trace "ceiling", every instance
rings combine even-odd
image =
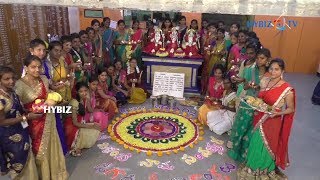
[[[191,12],[206,13],[236,14],[251,15],[277,15],[292,16],[315,17],[320,17],[320,0],[0,0],[0,3],[18,3],[40,5],[50,5],[73,6],[79,6],[93,8],[100,8],[104,7],[122,9],[132,9],[138,10],[159,11]]]

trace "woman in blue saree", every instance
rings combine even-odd
[[[103,17],[103,23],[105,27],[105,29],[102,38],[103,43],[102,44],[103,53],[103,57],[105,65],[106,66],[108,66],[114,64],[114,59],[115,59],[114,55],[113,40],[114,42],[115,32],[110,27],[110,19],[109,17],[105,17],[104,19]]]
[[[1,175],[9,174],[11,179],[24,179],[28,180],[30,179],[35,180],[39,179],[34,157],[33,153],[32,153],[30,144],[31,144],[29,135],[28,130],[25,125],[27,124],[26,121],[42,116],[41,114],[37,114],[29,113],[28,115],[24,115],[23,107],[20,103],[19,98],[13,89],[14,85],[14,70],[8,67],[1,66],[0,69],[0,165]]]

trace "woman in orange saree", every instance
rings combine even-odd
[[[214,46],[216,40],[218,24],[211,24],[208,26],[208,30],[207,34],[204,35],[202,40],[203,44],[203,54],[204,60],[202,68],[201,79],[201,90],[202,94],[205,94],[207,92],[208,82],[210,75],[208,72],[208,68],[211,55],[210,50],[211,50],[211,46]]]
[[[254,132],[250,141],[245,166],[238,170],[238,178],[247,180],[256,179],[264,179],[269,180],[285,179],[285,176],[277,167],[284,169],[289,165],[288,152],[288,143],[294,116],[295,108],[295,91],[287,82],[282,79],[282,75],[284,70],[284,61],[280,59],[275,59],[270,62],[269,72],[271,77],[266,79],[265,83],[261,83],[261,89],[258,97],[260,98],[268,105],[272,108],[271,113],[256,111],[254,117],[253,126],[254,124]]]
[[[36,163],[38,170],[39,175],[41,179],[52,180],[64,180],[68,178],[68,174],[66,168],[65,159],[59,138],[57,131],[56,124],[55,113],[46,113],[41,117],[28,122],[29,124],[29,131],[32,141],[32,149],[36,159]],[[31,112],[35,112],[32,107],[37,99],[43,100],[47,99],[47,96],[49,92],[49,83],[47,78],[41,75],[40,77],[41,61],[38,57],[34,56],[30,56],[25,59],[24,64],[26,67],[26,76],[18,80],[15,87],[16,93],[21,97],[21,101],[26,109]]]
[[[109,113],[109,118],[110,120],[114,117],[117,112],[118,114],[118,108],[116,102],[116,98],[110,95],[108,88],[107,81],[107,72],[105,71],[99,71],[98,74],[98,85],[96,91],[95,89],[96,107],[97,109],[101,109],[104,111]]]

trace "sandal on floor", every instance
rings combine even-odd
[[[70,154],[75,157],[80,157],[82,155],[81,152],[71,151],[71,153]]]
[[[228,149],[232,149],[233,147],[233,145],[231,141],[228,141],[226,146]]]

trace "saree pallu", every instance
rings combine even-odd
[[[212,72],[214,65],[219,63],[223,65],[224,65],[225,62],[222,61],[223,55],[218,55],[212,54],[209,61],[208,66],[207,72],[209,77],[212,73]],[[214,48],[213,46],[213,51],[220,52],[224,50],[225,50],[225,43],[223,40],[223,42],[219,44],[215,44]]]
[[[65,131],[68,148],[71,151],[73,151],[77,149],[91,148],[94,145],[98,138],[100,133],[101,132],[95,129],[83,128],[79,128],[73,125],[72,118],[71,116],[68,116],[65,121],[64,124]],[[78,122],[82,122],[81,121],[83,117],[79,115],[77,118],[78,118]]]
[[[13,125],[7,126],[0,126],[0,168],[1,172],[9,173],[11,179],[33,179],[38,180],[38,175],[34,159],[34,156],[30,147],[30,143],[28,129],[23,128],[20,122]],[[4,111],[6,119],[18,117],[24,113],[23,108],[18,97],[14,92],[12,95],[13,99],[7,95],[0,91],[0,110]]]
[[[143,31],[142,29],[138,29],[133,35],[132,33],[131,40],[136,43],[133,43],[132,45],[132,49],[131,47],[132,53],[132,58],[135,58],[137,61],[138,67],[142,67],[142,56],[141,58],[142,52],[142,43],[141,45],[143,38],[142,40],[143,36]]]
[[[97,110],[96,106],[97,106],[96,96],[94,92],[92,92],[90,98],[91,105],[94,112],[90,113],[86,113],[84,117],[85,122],[88,122],[93,123],[90,121],[94,120],[93,121],[101,125],[101,131],[105,130],[107,127],[109,119],[109,114],[107,111],[103,111]],[[118,110],[116,109],[112,109],[111,105],[109,103],[108,107],[107,107],[110,113],[110,117],[113,118],[113,117]]]
[[[114,36],[115,34],[113,30],[109,28],[110,29],[105,30],[102,37],[102,46],[103,52],[104,66],[106,67],[110,65],[114,64],[114,51],[113,46]]]
[[[231,158],[235,160],[235,161],[242,162],[244,161],[247,155],[247,150],[249,145],[249,141],[252,135],[253,127],[252,123],[254,110],[244,102],[241,102],[235,116],[234,124],[233,124],[230,136],[230,140],[228,140],[232,142],[232,148],[228,150],[228,154]]]
[[[65,159],[57,131],[55,114],[47,113],[40,118],[29,121],[29,131],[32,141],[32,149],[36,157],[36,163],[38,170],[39,175],[41,179],[64,180],[68,178],[68,174],[66,170]],[[31,87],[28,85],[21,79],[16,82],[16,93],[20,96],[23,103],[26,109],[32,112],[32,105],[36,99],[46,99],[48,93],[49,85],[48,81],[45,77],[41,77],[40,84],[35,87]]]
[[[136,104],[141,104],[145,102],[147,98],[147,92],[144,86],[142,81],[141,84],[135,83],[134,87],[133,84],[130,80],[137,79],[141,79],[142,73],[143,72],[136,73],[138,72],[134,72],[127,75],[127,81],[129,86],[132,87],[131,90],[130,99],[128,101],[129,103]]]
[[[117,106],[116,102],[110,99],[106,99],[100,96],[99,93],[95,92],[95,108],[97,109],[101,109],[106,112],[108,113],[109,120],[113,118],[115,114],[119,112]],[[99,82],[98,86],[98,90],[102,90],[106,95],[109,95],[108,87],[106,83],[104,84],[100,82]]]
[[[237,110],[233,126],[231,132],[230,136],[230,140],[232,143],[232,148],[228,152],[229,156],[236,161],[243,162],[247,156],[247,152],[251,136],[252,136],[253,127],[252,123],[254,110],[250,106],[245,103],[240,101],[240,98],[248,95],[252,96],[256,96],[255,90],[253,89],[244,90],[244,84],[242,83],[238,85],[236,107]],[[244,78],[248,82],[254,81],[256,84],[260,84],[259,73],[258,69],[254,63],[250,66],[244,68],[243,72],[240,77]],[[244,65],[244,61],[242,65]]]
[[[292,126],[294,113],[282,116],[279,116],[272,118],[267,114],[260,112],[256,112],[254,119],[254,124],[255,126],[253,135],[250,141],[249,149],[245,167],[239,169],[238,173],[238,177],[248,179],[282,179],[280,175],[276,174],[275,171],[276,166],[280,167],[284,169],[289,165],[288,152],[288,142]],[[290,87],[288,83],[284,83],[284,84],[268,91],[261,91],[259,95],[267,104],[271,105],[274,110],[279,112],[285,104],[285,97],[290,93],[294,93],[294,90]]]
[[[93,55],[95,55],[92,42],[88,42],[83,45],[81,49],[82,49],[82,55],[85,61],[84,64],[83,68],[84,70],[84,75],[87,81],[94,75],[96,71],[95,72],[96,66],[96,62],[94,62],[93,57]]]
[[[125,88],[124,84],[126,77],[126,71],[124,70],[119,70],[121,71],[117,74],[116,75],[114,82],[116,86],[123,90],[128,91]],[[119,91],[118,91],[114,89],[114,93],[118,103],[122,104],[126,104],[127,102],[127,98],[125,94],[123,92]]]
[[[57,67],[53,67],[53,65],[51,69],[51,73],[52,79],[51,77],[52,82],[56,83],[59,82],[67,82],[68,76],[68,70],[65,63],[64,58],[60,58],[59,60],[59,64]],[[71,99],[71,87],[67,85],[66,85],[54,91],[58,93],[59,93],[65,101],[70,101]]]
[[[105,66],[104,67],[103,51],[103,47],[102,49],[103,43],[103,41],[101,35],[97,35],[94,39],[92,43],[93,47],[93,52],[94,56],[100,58],[100,61],[98,62],[95,61],[94,64],[96,64],[95,73],[97,73],[99,69],[100,70],[104,70]]]
[[[67,66],[64,58],[63,57],[59,59],[59,64],[57,67],[53,67],[51,63],[51,66],[50,71],[51,81],[55,83],[61,81],[66,82],[68,77],[68,69],[65,67]],[[59,137],[63,151],[64,155],[67,153],[67,148],[65,140],[65,137],[63,129],[62,122],[61,114],[57,113],[55,115],[56,121],[56,125]],[[70,101],[72,97],[71,96],[71,89],[70,85],[66,85],[55,91],[60,94],[65,101]]]
[[[128,103],[135,104],[141,104],[145,102],[147,98],[147,93],[145,93],[144,89],[136,87],[132,87],[131,90],[130,98],[128,102]]]
[[[128,59],[127,57],[126,46],[128,45],[116,45],[116,58],[117,60],[121,60],[122,64],[122,67],[125,68],[127,67],[127,63],[126,65]],[[119,32],[116,32],[115,35],[116,40],[121,42],[122,41],[129,41],[129,34],[126,30],[124,34],[120,34]]]
[[[244,78],[246,82],[253,82],[257,85],[261,84],[260,83],[259,72],[258,66],[257,68],[256,63],[253,63],[252,65],[245,67],[241,73],[239,73],[239,77]],[[247,95],[248,96],[255,96],[257,95],[255,90],[250,88],[251,89],[244,90],[244,83],[240,83],[238,86],[237,91],[237,97],[243,97]],[[237,104],[237,108],[240,102],[238,98]],[[246,61],[244,61],[241,66],[244,66],[245,62]]]
[[[209,67],[210,57],[210,47],[212,43],[215,39],[215,37],[214,35],[210,35],[208,34],[206,39],[204,41],[204,47],[203,54],[204,60],[201,75],[201,86],[202,94],[205,94],[207,92],[207,88],[208,82],[210,75],[208,72],[209,72]]]
[[[67,144],[70,151],[73,151],[77,149],[90,148],[94,145],[97,140],[100,133],[101,132],[95,129],[81,128],[76,127],[73,123],[72,115],[69,115],[66,119],[64,123],[65,132],[66,136]],[[79,102],[74,99],[70,101],[70,106],[71,104],[73,111],[78,111],[79,106]],[[78,115],[76,120],[80,123],[90,123],[88,118],[86,121],[84,116]]]
[[[112,120],[116,113],[117,114],[119,112],[117,106],[116,102],[110,99],[105,99],[101,97],[98,94],[96,97],[96,109],[102,109],[103,111],[108,113],[108,117],[107,121]],[[106,124],[105,122],[104,124]]]

